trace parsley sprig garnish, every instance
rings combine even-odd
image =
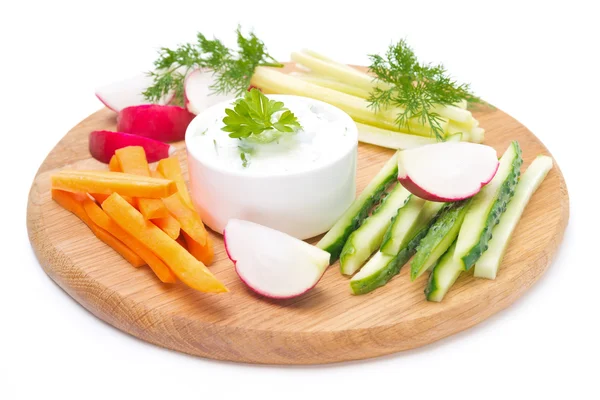
[[[215,78],[215,82],[210,88],[215,93],[240,95],[249,88],[251,78],[257,66],[283,67],[283,65],[273,58],[267,51],[263,42],[252,32],[245,36],[239,26],[236,31],[238,49],[230,49],[217,39],[208,39],[201,33],[197,33],[197,42],[184,44],[174,49],[164,48],[160,49],[158,58],[154,63],[155,70],[148,73],[153,79],[153,84],[142,93],[149,102],[157,102],[170,93],[174,93],[173,104],[184,105],[184,83],[186,74],[191,70],[197,68],[205,68],[213,71]]]
[[[263,94],[259,89],[254,88],[246,92],[245,96],[240,98],[234,102],[233,107],[225,110],[226,115],[223,119],[224,126],[222,127],[222,131],[229,132],[229,137],[243,139],[247,138],[257,142],[267,143],[277,139],[284,133],[292,133],[301,128],[297,118],[290,110],[285,107],[283,102],[270,99]]]
[[[448,75],[446,70],[441,64],[435,65],[425,64],[418,61],[414,52],[407,44],[405,40],[401,40],[396,44],[390,45],[385,56],[375,55],[370,55],[371,64],[369,70],[383,84],[375,87],[368,100],[371,107],[375,110],[391,107],[397,107],[401,110],[396,118],[396,123],[401,127],[409,129],[409,120],[414,119],[425,125],[429,125],[433,133],[438,140],[443,140],[444,136],[441,117],[434,109],[439,106],[455,105],[463,99],[476,104],[482,101],[472,94],[468,84],[459,84]]]

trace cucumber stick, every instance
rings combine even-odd
[[[488,246],[488,242],[492,235],[492,230],[498,222],[508,203],[512,197],[520,174],[520,168],[522,163],[521,150],[518,142],[513,141],[509,146],[500,160],[500,164],[494,178],[474,196],[459,233],[456,246],[455,256],[462,258],[466,269],[470,269],[477,261]]]
[[[397,211],[398,213],[392,222],[386,233],[380,250],[385,254],[392,255],[396,255],[403,248],[420,232],[425,230],[425,234],[439,212],[444,207],[445,203],[425,201],[413,195],[406,205]],[[415,215],[414,209],[422,202],[422,205],[417,215]]]
[[[489,243],[489,247],[477,262],[474,271],[474,276],[491,279],[495,279],[498,270],[509,241],[516,226],[523,212],[531,197],[540,185],[552,167],[553,163],[552,158],[547,156],[538,156],[531,164],[521,178],[516,187],[514,195],[500,221],[494,228],[492,232],[493,236]]]
[[[411,196],[410,192],[404,188],[398,183],[383,200],[373,213],[364,222],[357,230],[351,233],[342,250],[340,257],[340,269],[343,275],[351,275],[355,273],[373,253],[376,250],[380,247],[383,238],[392,218],[397,213],[398,209],[404,206]]]
[[[416,253],[411,263],[411,280],[414,280],[427,270],[434,265],[437,260],[444,254],[456,239],[466,214],[469,208],[471,199],[461,201],[447,204],[441,211],[439,216],[428,231],[426,236],[421,240]]]
[[[456,242],[455,242],[441,258],[434,268],[430,275],[428,283],[425,289],[425,294],[428,301],[438,302],[442,301],[445,295],[461,274],[465,269],[464,264],[460,258],[455,258],[455,254]]]
[[[378,251],[350,281],[350,286],[353,294],[358,295],[365,294],[378,288],[384,285],[392,279],[416,252],[416,249],[422,239],[427,233],[429,224],[418,231],[407,244],[394,257]],[[435,215],[433,215],[430,223],[432,223]]]
[[[404,207],[400,208],[394,217],[385,234],[382,242],[380,251],[385,254],[392,256],[395,256],[406,243],[411,238],[410,235],[414,229],[421,211],[426,202],[425,200],[413,195]]]
[[[330,263],[335,262],[338,258],[343,247],[351,233],[356,230],[367,216],[370,210],[383,196],[387,187],[391,182],[395,182],[397,178],[398,168],[398,152],[396,152],[372,180],[324,237],[317,243],[317,247],[323,249],[331,254]]]

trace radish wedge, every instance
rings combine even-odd
[[[212,72],[199,69],[196,69],[186,77],[184,85],[184,93],[186,106],[188,111],[196,115],[213,105],[227,100],[231,100],[236,97],[232,95],[213,94],[211,88],[210,88],[214,82],[214,77]]]
[[[97,88],[95,92],[96,97],[108,108],[116,112],[118,112],[127,107],[145,104],[150,104],[141,93],[153,84],[153,78],[145,74],[140,74],[135,76],[119,81],[108,84]],[[158,104],[167,104],[173,99],[173,95],[171,94],[162,99]]]
[[[184,139],[187,127],[195,116],[184,108],[176,106],[149,104],[129,107],[127,107],[121,110],[117,117],[117,131],[138,135],[164,142],[180,141]]]
[[[492,231],[492,238],[489,243],[489,247],[482,255],[475,265],[474,276],[489,279],[495,279],[504,254],[513,232],[519,221],[523,212],[531,197],[543,181],[552,167],[553,163],[552,158],[544,155],[537,157],[526,170],[516,187],[514,195],[508,204],[506,210],[500,219],[499,224],[494,227]]]
[[[159,141],[152,139],[127,133],[107,131],[94,131],[90,133],[89,140],[89,150],[92,156],[99,161],[105,163],[109,163],[116,150],[130,146],[141,146],[145,151],[148,162],[155,162],[172,155],[176,151],[175,147]]]
[[[417,196],[426,200],[441,202],[452,202],[470,198],[479,192],[483,186],[490,182],[496,173],[499,164],[496,152],[492,147],[483,145],[464,142],[443,142],[401,151],[398,158],[398,179],[405,188]]]
[[[224,240],[227,253],[230,259],[234,262],[236,271],[243,282],[251,289],[257,293],[270,298],[283,299],[299,296],[314,287],[320,279],[329,264],[330,254],[327,252],[284,233],[255,223],[234,219],[230,219],[224,230]]]

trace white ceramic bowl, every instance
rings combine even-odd
[[[194,138],[218,122],[222,126],[220,119],[231,102],[227,101],[215,105],[198,115],[190,124],[186,133],[187,154],[192,200],[203,221],[213,230],[221,234],[229,219],[234,218],[251,221],[289,234],[300,239],[310,238],[328,231],[355,199],[358,133],[355,123],[345,112],[324,102],[297,96],[270,95],[267,97],[285,102],[300,101],[309,103],[309,108],[318,107],[345,127],[345,139],[336,144],[335,156],[296,172],[282,172],[281,168],[258,174],[221,165],[203,154]]]

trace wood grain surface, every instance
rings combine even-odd
[[[49,276],[74,299],[99,318],[136,337],[167,348],[204,357],[250,363],[293,364],[327,363],[374,357],[425,345],[473,326],[513,303],[547,270],[562,240],[569,216],[569,200],[565,182],[557,163],[534,195],[515,232],[496,280],[475,279],[470,272],[461,276],[442,303],[427,303],[423,292],[428,273],[411,284],[407,266],[386,286],[363,296],[350,295],[348,278],[341,276],[337,263],[328,269],[316,288],[296,299],[278,301],[261,298],[246,288],[237,276],[224,250],[221,236],[211,232],[215,243],[215,262],[209,269],[230,288],[230,293],[219,295],[203,294],[181,285],[162,285],[147,267],[136,269],[96,238],[82,222],[52,201],[50,194],[50,174],[61,169],[103,169],[108,168],[90,157],[88,150],[88,135],[93,130],[115,130],[116,113],[103,109],[88,117],[68,132],[42,163],[30,190],[27,219],[30,240],[41,265]],[[519,122],[496,108],[473,112],[486,132],[485,143],[494,147],[500,155],[512,140],[518,140],[523,150],[523,171],[538,154],[550,154],[541,142]],[[360,192],[394,151],[360,143],[357,188]],[[184,144],[179,142],[177,154],[187,175]]]

